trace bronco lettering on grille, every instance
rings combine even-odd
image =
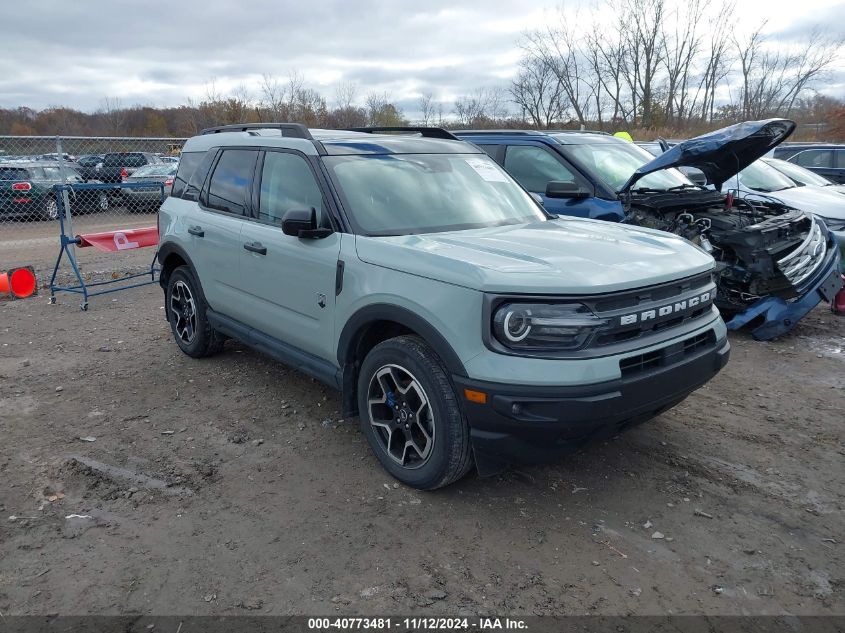
[[[622,316],[620,318],[620,325],[629,325],[656,319],[685,311],[690,311],[695,308],[704,305],[713,300],[713,292],[704,292],[696,296],[669,304],[660,307]]]

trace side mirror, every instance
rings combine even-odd
[[[291,209],[286,212],[282,221],[282,229],[284,234],[300,238],[311,239],[320,239],[326,237],[332,233],[331,229],[323,228],[319,228],[317,224],[316,209],[313,207],[309,209]]]
[[[592,193],[584,189],[577,184],[572,182],[556,181],[550,181],[547,185],[545,194],[547,198],[572,199],[582,199],[591,197]]]

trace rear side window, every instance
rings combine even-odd
[[[202,157],[198,166],[194,169],[192,174],[186,174],[188,183],[181,197],[185,200],[194,201],[198,201],[203,186],[216,157],[218,149],[212,149],[203,154],[199,153]]]
[[[317,209],[318,223],[322,217],[322,194],[307,162],[301,157],[295,154],[280,152],[266,152],[262,172],[258,219],[280,225],[286,212],[292,209]]]
[[[576,177],[549,152],[540,147],[532,146],[507,146],[504,167],[527,191],[545,193],[547,184],[551,181],[576,182]]]
[[[841,168],[845,168],[845,150],[838,150],[834,153],[836,153],[836,167]]]
[[[825,168],[833,167],[833,152],[830,150],[808,150],[798,154],[796,158],[793,162],[805,167]]]
[[[29,173],[26,169],[20,168],[4,167],[0,166],[0,180],[19,181],[23,181],[28,179],[31,177]]]
[[[258,152],[257,150],[249,150],[234,149],[223,151],[209,182],[206,204],[209,208],[237,215],[245,215],[248,198]]]
[[[180,160],[174,181],[171,195],[172,197],[181,198],[190,178],[205,155],[205,152],[193,152],[189,153],[183,153]]]

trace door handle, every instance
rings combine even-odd
[[[268,249],[259,242],[253,242],[251,243],[244,243],[243,246],[247,251],[253,252],[262,255],[266,255]]]
[[[199,226],[193,226],[188,228],[188,233],[195,236],[200,237],[204,237],[204,230]]]

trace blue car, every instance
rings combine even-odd
[[[821,219],[763,195],[753,201],[729,192],[730,178],[786,139],[795,130],[795,123],[784,119],[745,122],[679,143],[656,157],[634,143],[602,133],[553,131],[457,131],[455,136],[479,145],[526,189],[541,198],[545,208],[552,213],[621,222],[667,231],[684,237],[712,255],[716,261],[717,304],[732,329],[749,326],[755,339],[768,340],[790,331],[802,317],[822,301],[830,303],[842,286],[837,241]],[[692,183],[678,168],[682,166],[701,170],[709,186]]]

